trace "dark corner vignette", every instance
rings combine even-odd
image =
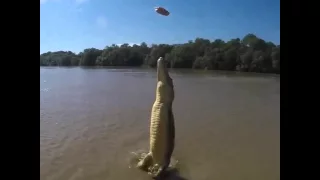
[[[3,114],[2,123],[2,138],[4,141],[1,148],[3,157],[2,160],[4,167],[2,170],[10,179],[38,179],[40,170],[39,167],[39,80],[39,69],[37,69],[39,50],[39,30],[39,6],[37,1],[7,1],[8,5],[3,5],[2,18],[2,44],[4,44],[3,52],[11,57],[2,56],[1,60],[2,64],[2,89],[2,104],[6,107],[1,109]]]

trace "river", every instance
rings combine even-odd
[[[155,70],[149,69],[60,68],[40,68],[40,180],[147,180],[151,178],[145,173],[135,168],[129,168],[132,157],[131,152],[143,149],[148,150],[149,123],[150,111],[155,97],[156,77]],[[182,178],[189,180],[280,180],[280,76],[230,72],[194,72],[190,70],[170,71],[175,87],[175,99],[173,106],[176,128],[176,144],[173,155],[178,161],[178,169]]]

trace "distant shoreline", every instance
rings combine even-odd
[[[138,45],[123,44],[120,46],[114,44],[110,46],[106,46],[104,49],[88,48],[77,54],[70,51],[65,51],[47,52],[40,55],[40,67],[75,67],[79,66],[82,67],[107,68],[111,67],[124,68],[155,68],[158,57],[164,57],[168,63],[168,67],[175,69],[190,69],[206,71],[213,70],[244,72],[250,72],[272,74],[280,74],[280,45],[276,45],[271,42],[267,42],[253,34],[248,34],[240,40],[239,38],[232,39],[228,42],[218,39],[211,41],[207,39],[197,38],[193,41],[182,44],[171,45],[167,44],[155,44],[148,46],[145,42]]]
[[[181,68],[169,68],[169,71],[178,72],[185,72],[204,73],[213,73],[230,74],[234,74],[238,73],[250,75],[267,75],[273,76],[280,77],[280,74],[274,73],[270,73],[250,72],[239,71],[217,70],[209,70],[201,69]],[[61,68],[62,69],[71,69],[75,68],[92,69],[98,69],[96,70],[103,69],[117,69],[122,70],[120,69],[127,70],[149,70],[156,71],[156,68],[150,67],[145,67],[147,66],[142,67],[134,66],[40,66],[40,68],[57,69]]]

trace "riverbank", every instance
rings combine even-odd
[[[145,42],[138,45],[131,45],[127,44],[106,46],[104,49],[88,48],[77,54],[70,51],[65,51],[47,52],[40,55],[40,66],[115,66],[119,67],[123,66],[136,67],[140,67],[144,66],[151,67],[155,67],[158,57],[164,57],[167,61],[169,67],[174,68],[200,69],[209,70],[221,70],[247,72],[270,73],[280,74],[280,45],[276,45],[271,42],[267,42],[259,38],[252,34],[248,34],[241,41],[238,37],[225,42],[219,38],[213,41],[201,38],[197,38],[193,41],[182,44],[168,45],[170,44],[160,44],[148,46]]]

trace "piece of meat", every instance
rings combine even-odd
[[[155,7],[155,11],[160,14],[166,16],[168,16],[170,14],[169,11],[168,12],[165,8],[161,7]]]

